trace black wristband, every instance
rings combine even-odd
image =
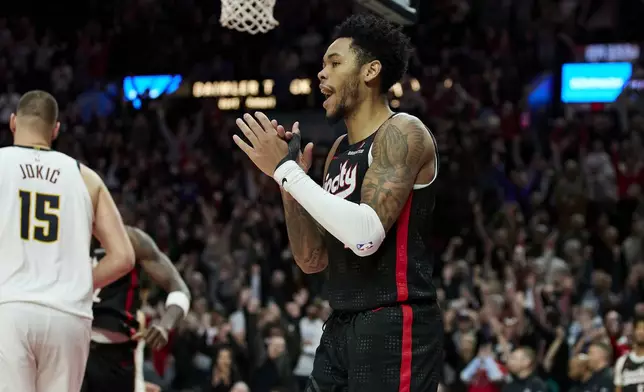
[[[276,170],[284,163],[290,160],[297,161],[298,157],[300,153],[301,141],[301,135],[298,133],[294,133],[291,139],[288,143],[288,151],[286,156],[280,161],[276,167]]]

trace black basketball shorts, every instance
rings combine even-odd
[[[354,314],[334,313],[327,322],[322,337],[320,345],[317,350],[312,373],[305,392],[347,391],[352,392],[436,392],[443,367],[443,327],[441,309],[436,305],[411,305],[405,304],[393,307],[386,307]]]
[[[80,392],[133,392],[135,385],[135,369],[134,356],[135,342],[129,342],[114,344],[103,344],[92,342],[91,345],[82,388]]]

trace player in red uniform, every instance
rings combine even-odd
[[[190,305],[190,293],[179,273],[166,255],[161,252],[152,238],[141,230],[127,226],[128,235],[134,249],[136,261],[135,268],[127,275],[100,290],[95,291],[93,311],[94,317],[92,328],[92,342],[81,392],[121,391],[126,392],[134,391],[136,372],[143,370],[136,368],[134,358],[138,337],[142,337],[151,348],[158,349],[166,345],[168,341],[168,334],[187,313]],[[140,305],[139,283],[141,270],[145,271],[155,283],[167,292],[166,311],[159,323],[142,330],[136,315]],[[100,263],[104,253],[100,247],[94,250],[95,263]]]
[[[438,159],[434,137],[418,118],[404,113],[394,114],[389,107],[387,96],[389,88],[404,76],[410,52],[409,41],[398,28],[375,16],[351,16],[338,28],[335,41],[327,49],[319,75],[321,92],[327,97],[323,105],[330,120],[344,120],[349,132],[336,140],[327,158],[322,188],[305,173],[310,165],[312,145],[308,144],[300,155],[298,123],[289,134],[261,113],[247,114],[236,123],[251,144],[234,135],[234,141],[264,173],[272,177],[282,186],[288,234],[295,261],[305,273],[316,273],[328,269],[328,297],[334,311],[327,323],[316,356],[308,390],[317,392],[338,390],[380,392],[399,391],[436,391],[443,360],[443,335],[441,315],[432,281],[433,259],[429,242],[435,197],[433,183],[438,173]]]

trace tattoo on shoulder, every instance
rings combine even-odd
[[[408,199],[417,175],[425,162],[428,152],[427,139],[428,133],[422,123],[415,121],[407,124],[403,130],[398,124],[392,122],[376,136],[372,150],[373,161],[365,177],[362,187],[362,202],[371,206],[378,214],[386,231],[394,224]]]

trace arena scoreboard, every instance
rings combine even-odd
[[[197,98],[217,98],[219,109],[223,110],[258,109],[264,110],[277,108],[277,98],[275,88],[275,81],[272,79],[262,79],[264,80],[216,81],[195,82],[192,86],[192,97]],[[288,93],[292,96],[306,96],[312,94],[311,79],[294,79],[289,82]]]
[[[286,81],[281,87],[279,82],[273,79],[249,80],[199,81],[192,84],[189,95],[194,98],[212,98],[217,99],[217,104],[220,110],[263,110],[280,109],[284,107],[283,102],[290,108],[309,108],[319,106],[322,101],[322,96],[319,92],[317,81],[306,78],[297,78]],[[407,90],[419,91],[421,87],[418,79],[412,78],[404,85],[398,82],[390,89],[391,101],[392,106],[396,107]]]
[[[141,99],[154,100],[165,96],[177,98],[206,99],[215,99],[220,110],[232,111],[243,110],[271,110],[275,109],[284,110],[319,108],[323,100],[323,96],[319,92],[317,80],[309,78],[274,79],[213,80],[192,82],[184,80],[180,75],[143,75],[125,77],[122,86],[124,98],[136,108],[141,107]],[[396,83],[390,90],[390,102],[393,108],[398,107],[400,98],[411,91],[420,91],[421,87],[418,79],[409,78],[405,83]]]

